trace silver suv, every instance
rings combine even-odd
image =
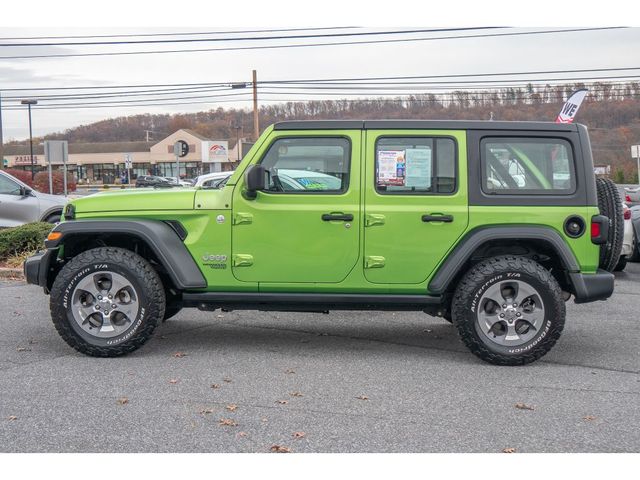
[[[55,223],[60,220],[64,206],[68,200],[65,196],[42,193],[33,189],[16,178],[0,170],[0,228],[17,226],[27,223],[41,221]]]

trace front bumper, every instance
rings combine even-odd
[[[614,280],[615,278],[613,274],[599,268],[595,274],[569,273],[575,292],[575,303],[584,303],[607,299],[612,295],[614,288]]]
[[[48,278],[51,268],[57,257],[58,249],[49,249],[37,253],[26,260],[23,267],[25,276],[27,283],[42,286],[48,294]]]

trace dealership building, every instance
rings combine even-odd
[[[128,158],[131,162],[131,176],[133,180],[140,175],[156,175],[174,178],[177,174],[176,160],[172,146],[180,139],[189,145],[189,153],[180,159],[180,177],[185,178],[193,178],[204,173],[233,170],[253,144],[240,140],[229,150],[229,141],[209,139],[189,129],[181,129],[158,142],[115,142],[93,143],[70,143],[68,147],[68,157],[67,168],[76,178],[79,183],[113,183],[125,174],[125,163]],[[31,161],[28,143],[27,145],[5,145],[4,149],[5,167],[26,170],[31,170]],[[34,162],[37,171],[45,170],[47,166],[43,144],[34,145]],[[62,165],[53,165],[53,169],[59,169]]]

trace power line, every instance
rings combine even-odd
[[[552,70],[546,70],[515,72],[488,72],[464,74],[444,74],[434,75],[359,77],[333,78],[284,80],[268,80],[258,81],[258,85],[301,83],[348,82],[366,82],[370,85],[372,80],[410,80],[414,79],[455,78],[498,76],[535,75],[561,74],[595,72],[607,72],[640,70],[640,67],[622,67]],[[190,87],[229,86],[235,84],[244,84],[248,87],[251,82],[241,81],[234,82],[205,82],[183,83],[148,84],[97,85],[91,85],[56,87],[13,87],[0,89],[5,92],[14,91],[47,91],[70,90],[92,90],[135,88]],[[510,79],[511,82],[519,79]]]
[[[303,31],[312,31],[337,30],[363,28],[352,26],[343,26],[341,27],[322,27],[300,28],[273,29],[251,30],[242,30],[198,32],[181,32],[159,33],[127,34],[81,35],[53,36],[17,37],[0,37],[0,41],[13,40],[29,40],[52,39],[87,38],[120,38],[143,37],[172,36],[187,36],[206,35],[229,34],[252,33],[267,33],[280,32]]]
[[[295,40],[317,38],[334,38],[368,36],[379,36],[401,34],[430,33],[449,32],[477,30],[485,30],[507,28],[505,27],[464,27],[460,28],[428,29],[415,29],[390,31],[334,33],[286,35],[277,35],[257,37],[205,38],[174,39],[152,40],[127,40],[71,42],[62,42],[16,43],[0,44],[0,47],[20,47],[85,46],[128,45],[180,43],[219,42],[242,41],[271,40]]]
[[[594,27],[592,28],[582,28],[525,32],[517,32],[494,34],[461,35],[455,36],[393,39],[342,42],[272,45],[263,45],[239,47],[210,48],[198,49],[164,50],[133,51],[62,54],[23,55],[13,56],[0,56],[0,60],[23,59],[48,58],[88,57],[105,56],[136,55],[154,54],[185,53],[223,51],[260,50],[265,49],[299,48],[354,45],[379,44],[424,41],[447,40],[496,37],[533,35],[580,32],[621,29],[629,27]]]

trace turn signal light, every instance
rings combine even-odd
[[[60,232],[50,232],[47,237],[47,240],[50,241],[54,241],[58,240],[62,237],[62,233]]]

